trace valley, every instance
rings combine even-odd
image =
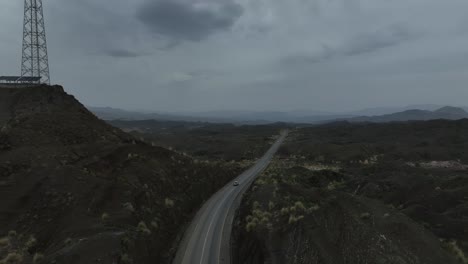
[[[212,257],[242,263],[467,263],[468,235],[468,123],[467,119],[418,121],[383,123],[338,121],[321,125],[277,123],[260,125],[153,120],[114,120],[105,122],[97,118],[60,86],[41,86],[27,89],[2,89],[0,147],[0,259],[5,263],[50,263],[178,263],[176,255],[196,218],[204,204],[229,201],[223,210],[230,218],[223,233],[210,248],[220,247],[222,253],[208,252],[200,256],[208,262]],[[290,130],[274,157],[268,149],[280,139],[280,131]],[[249,180],[240,180],[242,192],[233,194],[233,179],[244,179],[248,174]],[[207,210],[206,217],[221,216],[220,212]],[[259,158],[269,152],[270,164]],[[197,232],[201,236],[216,233]]]

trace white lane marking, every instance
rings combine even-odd
[[[231,189],[231,190],[225,197],[222,202],[220,202],[216,210],[215,209],[215,214],[213,214],[213,216],[210,222],[208,229],[206,233],[205,238],[202,249],[202,253],[200,261],[200,264],[204,263],[203,262],[205,253],[206,245],[209,235],[211,228],[221,207],[224,203],[227,198],[228,197],[229,197],[234,189]]]
[[[252,174],[251,170],[255,169],[256,165],[255,165],[243,173],[234,180],[229,183],[229,184],[225,186],[216,194],[209,200],[204,204],[202,208],[206,207],[206,208],[203,212],[205,213],[211,211],[207,209],[213,208],[216,204],[217,204],[215,200],[216,196],[218,196],[223,192],[230,186],[232,186],[232,182],[236,180],[240,182],[244,181],[243,177],[244,178],[247,174]],[[194,245],[196,244],[191,242],[191,241],[198,236],[193,235],[199,233],[197,232],[196,232],[199,226],[202,222],[203,221],[198,221],[194,230],[191,237],[187,243],[187,247],[184,251],[184,256],[182,262],[182,263],[186,263],[188,261],[187,258],[189,258],[189,260],[193,260],[190,255],[191,254],[187,254],[187,252],[193,252],[193,250],[194,246],[190,246],[190,245]],[[202,218],[203,214],[202,215],[201,213],[199,218]],[[205,238],[204,246],[204,248],[206,243],[206,239]],[[189,251],[189,248],[193,249]]]
[[[220,241],[218,251],[218,263],[221,263],[221,253],[222,241],[223,235],[225,224],[226,221],[228,216],[229,216],[229,211],[228,211],[224,219],[223,220],[223,224],[221,228],[220,237]]]
[[[281,145],[284,139],[284,136],[282,139],[276,142],[273,146],[259,161],[255,166],[251,167],[253,171],[249,178],[253,178],[247,182],[248,186],[250,186],[261,172],[262,172],[267,168],[270,163],[273,156],[271,152],[276,153],[277,149],[276,148],[275,151],[271,151],[278,146],[276,145]],[[223,233],[227,218],[228,218],[229,214],[229,210],[228,210],[223,221],[223,223],[220,234],[220,240],[218,252],[218,258],[217,256],[218,263],[221,263],[221,252]],[[246,192],[248,188],[249,187],[245,186],[245,189],[241,189],[237,194],[235,199],[232,202],[234,203],[236,200],[238,195],[240,195]]]
[[[224,229],[226,222],[227,219],[229,215],[229,210],[228,210],[223,220],[223,224],[219,233],[220,233],[220,239],[219,248],[217,253],[218,257],[217,256],[218,262],[219,263],[221,263],[220,259],[221,257],[221,253],[222,241]],[[246,188],[245,190],[241,189],[236,195],[235,199],[232,202],[234,203],[236,200],[238,195],[239,195],[246,191],[247,189],[246,187],[243,188]],[[229,205],[232,206],[232,204]],[[257,174],[252,174],[255,175]]]
[[[191,243],[191,239],[190,238],[187,242],[187,246],[184,252],[184,256],[182,260],[182,263],[186,263],[189,261],[186,261],[187,257],[187,252],[193,252],[194,244],[195,243]],[[212,207],[212,201],[208,200],[202,207],[201,209],[201,213],[199,217],[199,219],[202,219],[203,217],[203,213],[204,213],[210,210],[207,210],[211,208],[214,206],[214,203]],[[198,234],[197,230],[202,222],[202,221],[199,220],[193,230],[192,234]],[[206,208],[204,211],[203,208],[206,207]],[[192,235],[192,238],[195,237]],[[190,251],[188,250],[191,249]]]
[[[244,181],[252,177],[247,174],[251,174],[256,175],[265,169],[267,164],[269,164],[271,161],[266,164],[260,164],[272,159],[272,154],[276,153],[278,145],[282,144],[285,137],[283,135],[283,139],[277,141],[267,153],[263,157],[258,160],[257,164],[253,166],[243,173],[236,179],[239,181]],[[208,228],[208,230],[205,236],[200,263],[201,264],[203,263],[208,236],[211,230],[214,221],[217,217],[213,217]],[[235,189],[231,189],[220,204],[218,206],[213,216],[217,216],[220,208]],[[224,230],[225,221],[229,215],[229,211],[228,211],[224,220],[222,228],[221,233],[222,234],[222,230]],[[231,183],[221,189],[220,191],[222,194],[222,190],[227,188]],[[196,225],[194,232],[198,227],[201,221],[199,221]],[[187,255],[185,254],[183,261],[186,259]],[[218,254],[218,260],[219,260],[221,254]],[[212,202],[209,199],[207,202],[208,203]],[[211,207],[207,205],[207,209]],[[218,253],[222,250],[220,248]],[[242,179],[246,177],[247,179]],[[241,192],[237,193],[240,194]],[[222,235],[221,237],[222,240]]]
[[[221,253],[222,241],[224,229],[226,222],[227,219],[229,215],[229,209],[226,214],[224,219],[223,220],[223,224],[220,231],[220,239],[219,248],[217,254],[218,252],[218,258],[217,256],[218,262],[219,263],[221,263]],[[245,187],[247,189],[243,190],[239,190],[241,191],[237,193],[235,198],[232,202],[234,203],[236,200],[238,195],[240,195],[246,191],[248,189]],[[252,174],[255,175],[257,174]]]
[[[250,186],[254,181],[258,175],[259,174],[265,170],[270,163],[271,161],[272,156],[265,159],[267,160],[262,160],[255,165],[257,166],[252,167],[253,171],[249,178],[253,178],[247,182],[248,186]],[[218,263],[221,263],[221,252],[223,233],[227,218],[228,218],[229,214],[229,210],[228,210],[223,221],[223,223],[220,234],[220,240],[217,260],[218,258]],[[233,203],[236,201],[237,197],[238,196],[246,192],[248,188],[246,185],[245,189],[241,189],[236,195],[235,199],[232,201]],[[265,158],[266,154],[265,156],[261,159]]]

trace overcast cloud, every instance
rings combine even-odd
[[[200,2],[190,0],[186,1],[174,0],[146,0],[138,9],[137,14],[137,18],[149,28],[154,33],[168,38],[176,42],[188,40],[191,41],[200,41],[219,31],[229,30],[242,14],[243,10],[242,6],[232,1],[222,1],[216,2],[212,1]]]
[[[459,105],[468,105],[468,15],[468,1],[462,0],[179,0],[44,0],[52,82],[64,85],[66,90],[88,105],[171,112],[218,110],[287,110],[304,109],[328,111],[344,111],[377,106],[398,106],[429,103]],[[22,30],[22,1],[0,0],[0,75],[15,75],[19,73]]]

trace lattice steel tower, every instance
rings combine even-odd
[[[24,5],[24,18],[23,37],[22,58],[21,77],[41,77],[40,83],[50,84],[50,78],[49,71],[47,47],[42,0],[25,0]]]

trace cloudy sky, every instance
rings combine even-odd
[[[468,105],[468,0],[227,0],[44,0],[52,82],[64,85],[67,90],[87,105],[171,112],[221,110],[299,110],[345,111],[378,106],[399,106],[430,103],[460,105]],[[19,73],[22,29],[22,1],[0,0],[0,75],[15,75]]]

